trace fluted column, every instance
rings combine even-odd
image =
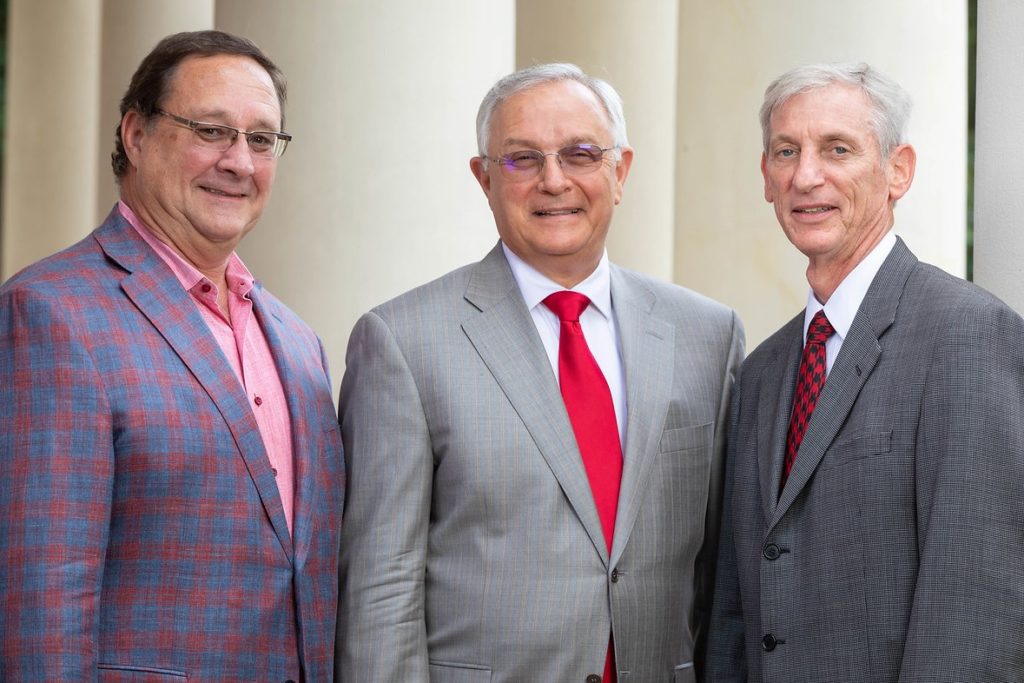
[[[958,275],[964,275],[966,258],[966,4],[961,0],[861,0],[854,10],[848,0],[796,0],[716,2],[681,0],[679,28],[679,127],[677,155],[675,274],[677,281],[696,288],[736,308],[746,324],[750,349],[798,312],[806,301],[805,260],[785,238],[770,205],[764,201],[759,162],[762,146],[758,115],[764,89],[772,79],[793,66],[814,62],[866,61],[898,81],[915,101],[909,133],[919,157],[914,185],[896,209],[896,231],[919,257]]]
[[[9,0],[5,148],[3,183],[2,265],[0,279],[5,279],[27,264],[78,240],[94,227],[97,144],[95,134],[98,118],[100,6],[92,2],[40,2],[36,0]]]
[[[479,260],[498,238],[487,204],[469,169],[468,159],[475,154],[475,118],[477,105],[493,81],[513,68],[514,8],[513,0],[386,1],[334,0],[282,3],[271,0],[217,0],[216,27],[249,36],[264,48],[290,79],[286,127],[296,138],[279,164],[274,194],[259,226],[245,240],[240,251],[255,274],[321,334],[329,352],[335,385],[341,380],[346,339],[358,315],[382,301],[464,263]]]
[[[637,152],[608,239],[608,251],[613,262],[668,280],[672,279],[674,162],[676,129],[675,116],[677,3],[660,0],[638,0],[630,3],[617,0],[519,0],[517,4],[517,67],[563,60],[576,63],[587,73],[608,80],[623,97],[629,141]]]
[[[974,271],[975,281],[1006,301],[1019,312],[1024,313],[1024,231],[1021,226],[1024,213],[1024,163],[1018,151],[1024,143],[1024,48],[1019,31],[1024,24],[1024,4],[1013,0],[987,0],[978,5],[977,56],[977,88],[975,174]]]

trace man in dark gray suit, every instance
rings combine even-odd
[[[1024,672],[1024,320],[986,291],[920,262],[892,232],[894,203],[911,187],[916,155],[904,139],[910,100],[898,85],[863,63],[799,67],[769,85],[761,112],[765,192],[788,239],[808,258],[809,303],[803,311],[753,352],[743,366],[732,406],[723,532],[708,655],[708,680],[795,683],[887,681],[1022,681]]]
[[[697,680],[694,653],[706,630],[717,542],[724,450],[724,418],[735,368],[742,358],[743,331],[733,311],[690,291],[609,264],[604,244],[632,159],[619,97],[611,87],[568,64],[526,68],[499,81],[483,100],[478,117],[479,156],[469,163],[493,211],[501,242],[483,259],[375,308],[360,319],[351,336],[340,404],[349,481],[343,528],[337,670],[342,682],[419,682],[648,682]],[[581,312],[567,314],[558,302],[582,302]]]

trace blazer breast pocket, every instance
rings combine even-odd
[[[670,429],[663,431],[660,442],[659,451],[663,454],[697,449],[710,448],[714,435],[714,422],[704,424]]]
[[[431,683],[489,683],[491,679],[491,669],[477,665],[452,663],[430,662],[429,667],[429,675]]]
[[[829,469],[843,466],[866,459],[885,455],[890,453],[892,449],[892,430],[873,433],[863,433],[837,441],[829,448],[821,465],[822,469]]]
[[[97,667],[98,679],[101,683],[141,683],[150,682],[154,683],[163,682],[171,683],[176,682],[183,683],[188,680],[188,674],[183,671],[152,667],[125,665],[105,663],[99,663]]]

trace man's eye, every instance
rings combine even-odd
[[[264,133],[253,133],[248,136],[249,145],[254,149],[268,149],[274,145],[275,141],[275,137]]]
[[[229,135],[226,128],[215,126],[202,126],[196,128],[195,131],[202,139],[212,142],[222,140]]]
[[[833,148],[834,153],[841,155],[849,153],[849,149],[841,145],[838,145]]]
[[[589,164],[601,160],[603,154],[599,148],[590,146],[575,146],[561,151],[560,156],[565,160],[574,164]]]
[[[514,152],[506,156],[505,159],[508,164],[516,168],[527,168],[537,163],[539,155],[533,152],[527,151],[522,151],[520,152]]]
[[[786,148],[778,151],[777,156],[784,158],[789,158],[796,155],[796,151],[790,148]]]

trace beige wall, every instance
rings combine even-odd
[[[98,4],[86,2],[40,2],[36,0],[10,0],[8,23],[3,219],[0,231],[0,279],[5,279],[23,266],[76,241],[95,226],[95,166],[99,151],[95,132],[98,128],[100,27],[101,15]]]

